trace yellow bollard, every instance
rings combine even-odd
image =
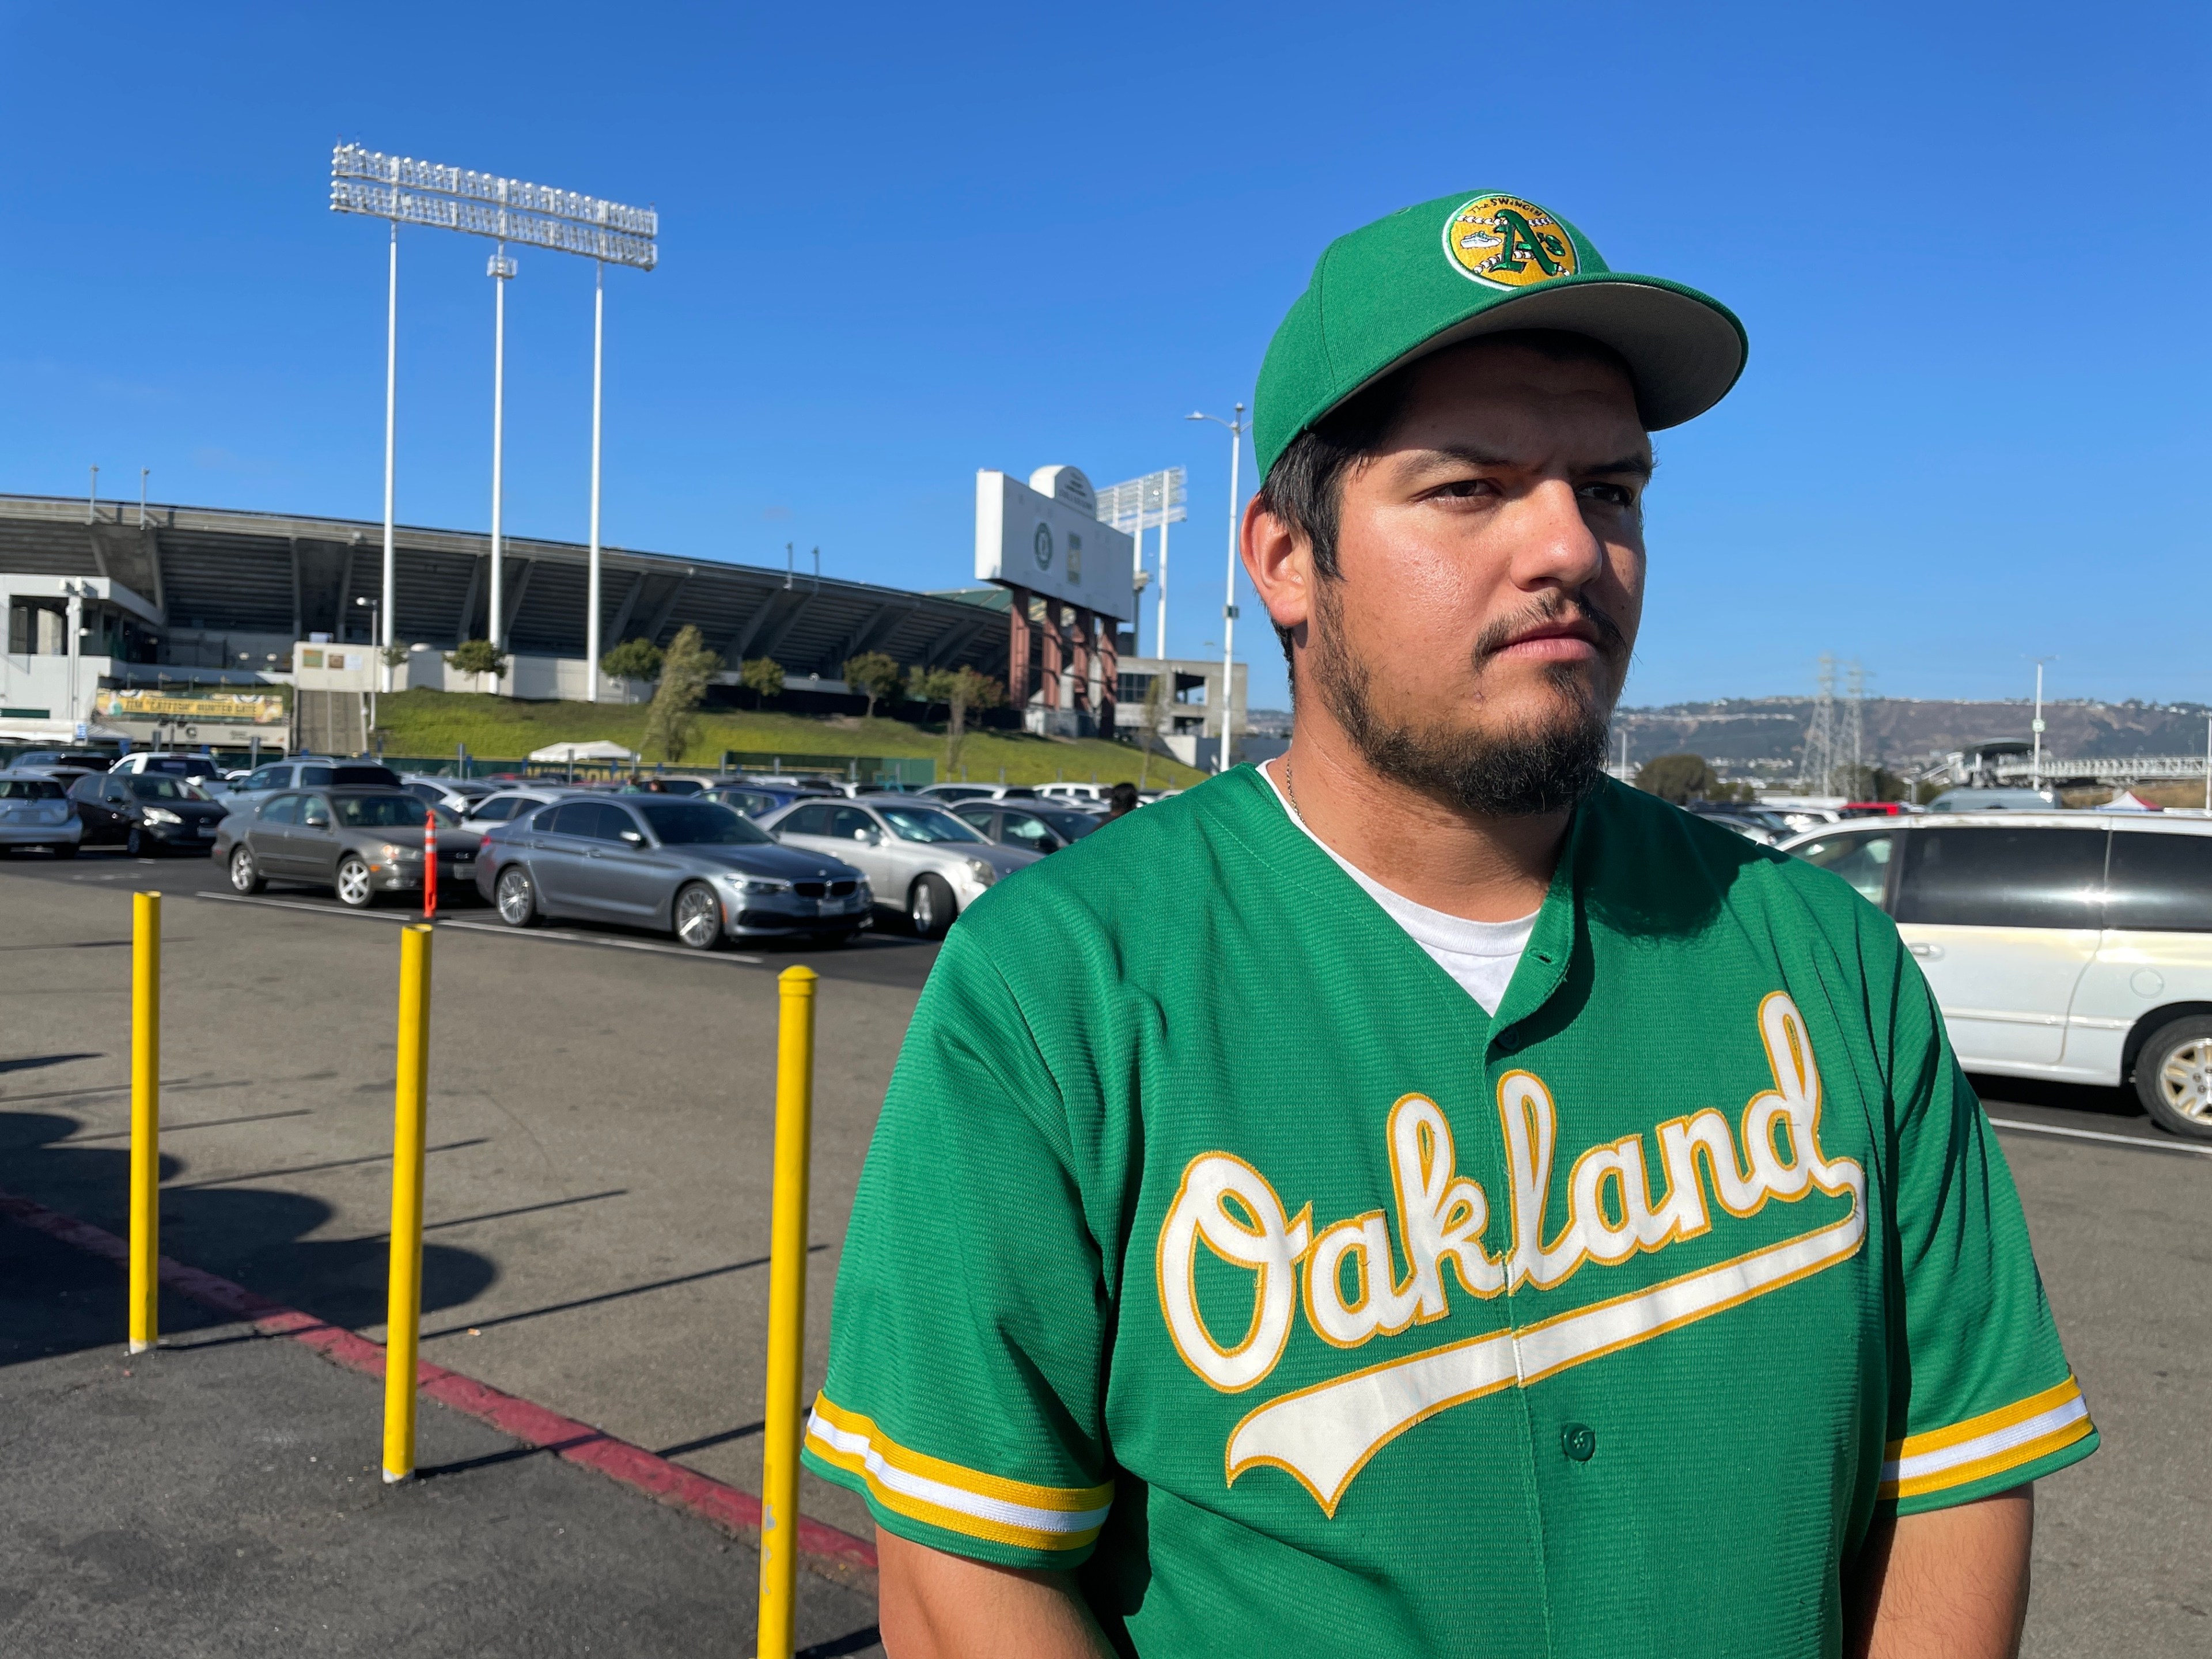
[[[419,1338],[432,927],[416,923],[403,929],[395,1100],[395,1122],[386,1364],[383,1478],[387,1484],[408,1480],[415,1472],[416,1374]]]
[[[795,965],[780,975],[781,1006],[771,1246],[769,1325],[763,1463],[761,1582],[756,1648],[760,1659],[790,1659],[793,1650],[798,1474],[800,1442],[815,1006],[816,973]]]
[[[130,1184],[128,1352],[135,1355],[154,1346],[158,1338],[159,1121],[161,894],[155,890],[135,893],[132,973],[132,1074]]]

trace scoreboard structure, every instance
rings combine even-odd
[[[1083,471],[1073,465],[1055,465],[1034,471],[1024,483],[997,470],[979,470],[976,485],[975,576],[1009,592],[1008,696],[1030,730],[1058,735],[1114,735],[1118,662],[1115,625],[1133,609],[1134,538],[1099,520],[1095,490]]]

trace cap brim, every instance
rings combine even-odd
[[[1725,307],[1695,290],[1656,278],[1611,272],[1594,272],[1545,283],[1495,303],[1436,334],[1369,378],[1369,385],[1439,349],[1483,336],[1527,329],[1554,330],[1584,335],[1620,353],[1635,380],[1640,416],[1647,429],[1658,430],[1685,422],[1718,404],[1741,375],[1747,356],[1747,337],[1741,323]]]

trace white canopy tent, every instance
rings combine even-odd
[[[532,763],[544,764],[574,764],[579,763],[635,763],[641,759],[640,753],[611,740],[597,740],[592,742],[556,744],[531,752],[527,758]]]

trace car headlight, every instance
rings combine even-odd
[[[757,895],[787,893],[792,890],[792,884],[787,880],[763,877],[738,875],[724,878],[737,890],[744,894]]]
[[[158,807],[147,808],[144,816],[149,823],[176,824],[182,822],[179,815],[167,809]]]
[[[386,860],[394,862],[421,859],[422,850],[417,846],[386,842],[380,847],[379,851]]]
[[[965,860],[966,868],[978,885],[988,887],[995,881],[997,872],[994,866],[981,859],[970,857]]]

